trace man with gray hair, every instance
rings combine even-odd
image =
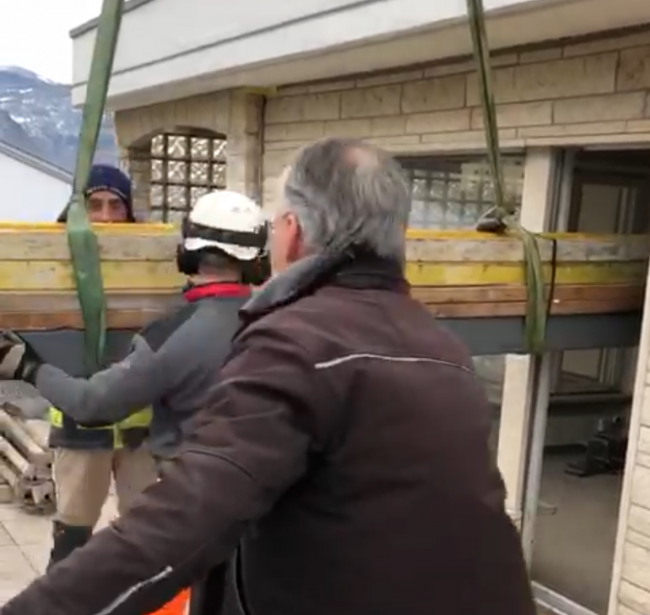
[[[149,489],[130,511],[2,608],[0,615],[141,615],[236,553],[232,588],[242,613],[260,615],[534,615],[535,611],[518,533],[504,510],[505,487],[489,453],[490,409],[465,348],[410,296],[404,273],[406,228],[411,200],[398,164],[385,153],[360,141],[329,138],[304,148],[282,180],[283,201],[273,220],[271,256],[275,277],[241,309],[242,323],[220,379],[183,450],[170,463],[161,481]]]

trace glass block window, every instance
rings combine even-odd
[[[495,205],[494,185],[491,179],[488,162],[485,156],[451,158],[415,157],[400,160],[405,170],[410,185],[413,201],[409,227],[417,229],[473,229],[480,217]],[[512,196],[520,206],[522,193],[524,166],[524,156],[513,156],[503,158],[506,195]]]
[[[154,137],[151,142],[150,156],[151,160],[151,176],[150,180],[151,200],[151,222],[178,222],[185,216],[199,197],[215,189],[224,189],[226,185],[226,138],[221,136],[203,136],[165,133]]]

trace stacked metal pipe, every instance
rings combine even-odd
[[[51,469],[52,455],[48,445],[48,423],[44,420],[29,420],[24,417],[44,415],[47,409],[47,402],[32,391],[25,391],[16,383],[11,384],[3,382],[0,385],[0,502],[16,502],[27,511],[39,514],[49,513],[55,507],[55,493]]]

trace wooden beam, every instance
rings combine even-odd
[[[525,270],[520,262],[503,263],[465,262],[416,263],[408,262],[406,269],[407,278],[413,286],[447,286],[454,287],[488,285],[525,285]],[[628,283],[644,285],[648,265],[645,261],[634,262],[580,262],[558,264],[555,274],[556,285],[595,284],[619,284]],[[544,268],[546,282],[551,280],[551,268],[547,264]]]
[[[103,261],[101,267],[105,290],[110,291],[178,291],[185,282],[186,277],[178,273],[175,263],[170,258],[165,262],[144,260],[122,261]],[[64,260],[56,261],[17,260],[13,261],[0,261],[0,292],[13,291],[58,291],[73,290],[75,286],[70,263]]]
[[[410,230],[407,234],[407,258],[412,261],[439,262],[522,262],[524,255],[520,240],[515,237],[464,231],[420,231]],[[103,261],[172,261],[179,238],[179,230],[171,225],[134,224],[95,225]],[[539,235],[542,260],[551,261],[553,246],[552,239],[557,242],[557,260],[561,262],[590,262],[644,260],[650,255],[650,239],[644,235],[599,235],[558,233]],[[69,251],[62,225],[0,224],[0,261],[24,261],[28,254],[31,261],[69,261]]]
[[[451,304],[509,302],[525,302],[527,298],[527,292],[525,286],[496,285],[492,286],[442,287],[415,287],[412,291],[413,297],[427,304],[447,305]],[[643,303],[644,293],[643,288],[633,284],[591,285],[572,285],[556,286],[551,299],[552,303],[559,303],[589,300],[599,302],[620,300],[636,302],[641,307]]]
[[[417,297],[439,316],[464,318],[521,315],[525,314],[526,292],[522,245],[518,238],[471,232],[408,231],[406,274]],[[622,312],[639,308],[642,303],[641,293],[645,283],[650,242],[647,236],[565,234],[542,235],[540,245],[546,282],[554,278],[555,289],[551,314]],[[0,326],[22,330],[77,329],[82,327],[63,226],[55,224],[0,224]],[[166,311],[176,299],[186,278],[177,272],[174,257],[179,231],[171,225],[96,225],[103,260],[102,269],[108,304],[108,327],[114,329],[137,329]],[[549,239],[556,241],[555,272],[550,271],[554,245]]]
[[[440,304],[427,304],[428,310],[438,318],[479,318],[525,316],[527,309],[527,302],[512,302],[502,303],[486,302],[484,303],[452,304],[448,305]],[[576,301],[569,301],[551,305],[550,315],[599,314],[634,312],[638,311],[639,307],[638,302],[628,299],[620,298],[616,300],[604,301],[592,301],[588,300]]]
[[[525,284],[525,270],[520,262],[496,262],[492,263],[466,261],[462,262],[408,262],[406,270],[407,277],[414,286],[460,286]],[[102,267],[105,289],[109,292],[178,292],[185,282],[185,277],[177,272],[174,262],[128,261],[104,261]],[[65,261],[45,261],[23,260],[19,261],[0,261],[0,292],[53,292],[74,290],[74,282],[69,263]],[[561,263],[557,265],[555,280],[557,285],[570,284],[644,283],[648,266],[645,261],[601,261]],[[545,276],[548,281],[551,277],[551,268],[545,265]]]
[[[526,312],[526,287],[514,285],[484,286],[460,287],[413,287],[412,294],[416,299],[426,304],[431,312],[441,318],[468,318],[494,316],[523,316]],[[72,292],[48,295],[32,293],[0,294],[0,325],[5,328],[27,331],[43,331],[57,329],[83,329],[83,321],[77,305],[76,296]],[[555,286],[551,304],[551,314],[584,314],[623,312],[643,309],[643,287],[632,284],[590,285]],[[161,316],[179,301],[177,296],[160,293],[152,295],[134,293],[108,295],[108,306],[107,321],[109,329],[140,329],[153,319]]]
[[[38,292],[0,292],[0,327],[18,330],[43,331],[57,329],[83,329],[84,325],[76,295],[73,291],[48,293]],[[127,293],[107,293],[107,328],[112,329],[129,329],[138,330],[179,303],[181,297],[175,288],[175,292]]]
[[[42,312],[40,313],[10,313],[6,314],[0,313],[0,323],[3,328],[21,331],[44,331],[60,329],[80,330],[84,328],[83,320],[80,312]],[[107,311],[107,329],[139,330],[155,319],[164,315],[164,310],[124,310],[120,311]]]
[[[407,260],[417,262],[469,262],[502,263],[523,262],[524,252],[520,239],[512,237],[502,237],[485,233],[452,233],[447,232],[419,238],[408,235],[407,246]],[[637,235],[629,236],[548,234],[542,236],[538,244],[541,259],[546,262],[551,262],[553,258],[554,242],[556,251],[555,260],[561,263],[576,262],[614,262],[644,260],[650,255],[650,237]]]

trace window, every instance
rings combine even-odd
[[[458,157],[414,157],[400,160],[410,185],[412,197],[412,209],[409,227],[416,229],[442,230],[461,229],[472,230],[483,215],[496,205],[493,182],[491,178],[487,156]],[[494,427],[492,437],[495,451],[498,438],[498,412],[501,402],[505,364],[503,355],[474,357],[476,372],[484,384],[494,411]],[[514,198],[519,208],[521,204],[524,174],[524,155],[502,157],[506,196]]]
[[[421,157],[407,158],[400,161],[404,168],[410,185],[413,198],[410,227],[417,229],[472,229],[480,218],[495,205],[494,187],[490,175],[488,162],[486,156],[443,158]],[[524,168],[524,155],[503,157],[503,164],[506,194],[515,199],[519,207],[521,203]]]
[[[151,222],[174,222],[183,218],[199,197],[215,189],[224,189],[226,185],[226,137],[174,134],[162,134],[152,138],[150,151],[151,161]]]

